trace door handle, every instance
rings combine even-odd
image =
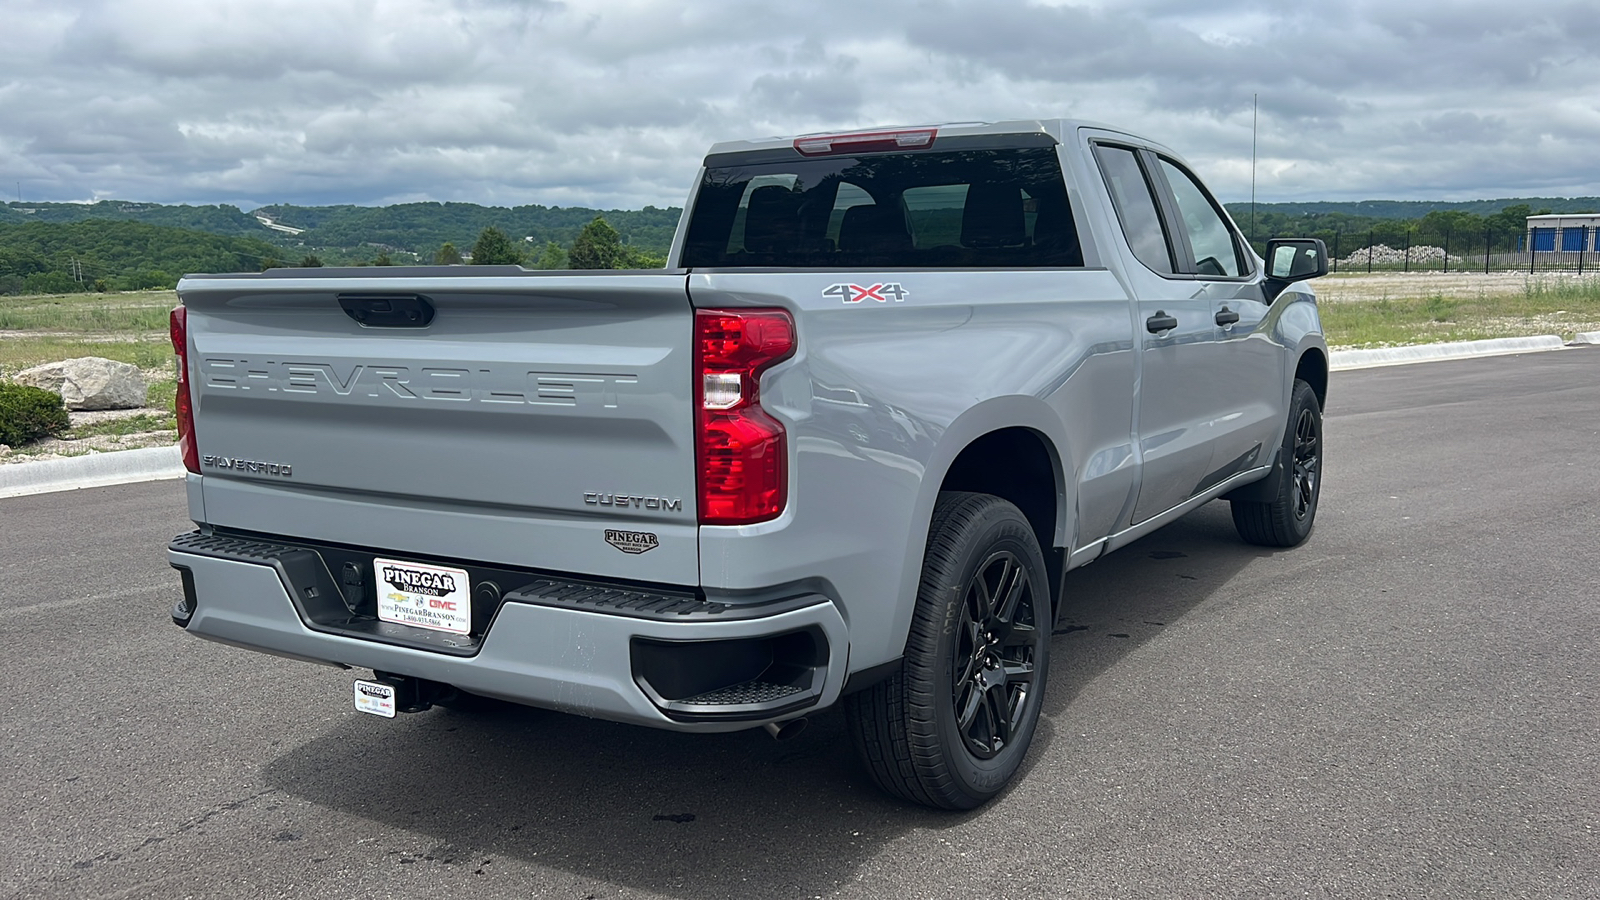
[[[1220,326],[1230,326],[1240,321],[1240,314],[1224,306],[1216,313],[1215,320],[1216,324]]]
[[[1155,314],[1148,318],[1145,323],[1148,332],[1156,334],[1176,328],[1178,324],[1177,319],[1159,309]]]

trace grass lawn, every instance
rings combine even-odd
[[[1334,275],[1313,283],[1321,299],[1320,312],[1330,347],[1375,347],[1507,337],[1557,334],[1570,339],[1574,333],[1600,331],[1600,277],[1548,275],[1502,277],[1454,276],[1444,279],[1431,276]]]
[[[37,331],[101,335],[136,334],[168,330],[168,313],[178,302],[174,291],[144,291],[140,292],[0,297],[0,332]]]
[[[133,364],[143,370],[149,389],[145,409],[126,415],[76,424],[58,439],[38,442],[11,451],[18,459],[37,454],[68,456],[99,450],[120,449],[128,437],[134,446],[148,445],[152,432],[175,432],[174,400],[176,391],[175,359],[168,335],[168,312],[178,302],[173,291],[0,297],[0,379],[36,365],[79,357],[96,356]]]
[[[0,296],[0,378],[34,365],[86,356],[95,356],[131,363],[150,375],[157,370],[172,371],[174,357],[168,336],[168,313],[178,302],[173,291],[27,296]]]

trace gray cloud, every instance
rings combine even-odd
[[[700,156],[713,140],[900,123],[1063,115],[1106,121],[1148,134],[1186,155],[1228,200],[1248,195],[1251,95],[1260,96],[1260,198],[1478,197],[1536,193],[1600,194],[1599,134],[1600,22],[1590,3],[1549,2],[1511,11],[1499,3],[1348,0],[1282,6],[1253,0],[1034,3],[986,2],[817,3],[479,0],[0,0],[0,186],[21,181],[27,198],[63,200],[113,197],[171,202],[377,203],[419,199],[630,207],[679,203]]]

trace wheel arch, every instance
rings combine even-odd
[[[1317,397],[1320,408],[1326,408],[1329,369],[1328,358],[1321,347],[1311,346],[1301,352],[1295,367],[1294,379],[1306,381],[1310,385]]]
[[[1074,457],[1059,417],[1041,399],[1030,397],[997,397],[973,406],[949,425],[925,467],[911,525],[905,572],[921,573],[934,506],[941,490],[961,490],[995,494],[1017,504],[1033,527],[1048,566],[1052,604],[1057,606],[1063,547],[1073,530],[1076,505],[1069,487]],[[896,657],[903,651],[920,578],[907,578],[895,614]],[[1031,478],[1013,477],[1009,482],[984,471],[996,460],[1006,460],[1008,452],[1022,452]],[[1012,498],[1022,496],[1023,504]]]

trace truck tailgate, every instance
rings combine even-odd
[[[210,524],[415,554],[676,584],[697,583],[691,313],[683,274],[405,274],[393,269],[380,281],[359,275],[191,278],[179,285],[187,316],[204,519]]]

